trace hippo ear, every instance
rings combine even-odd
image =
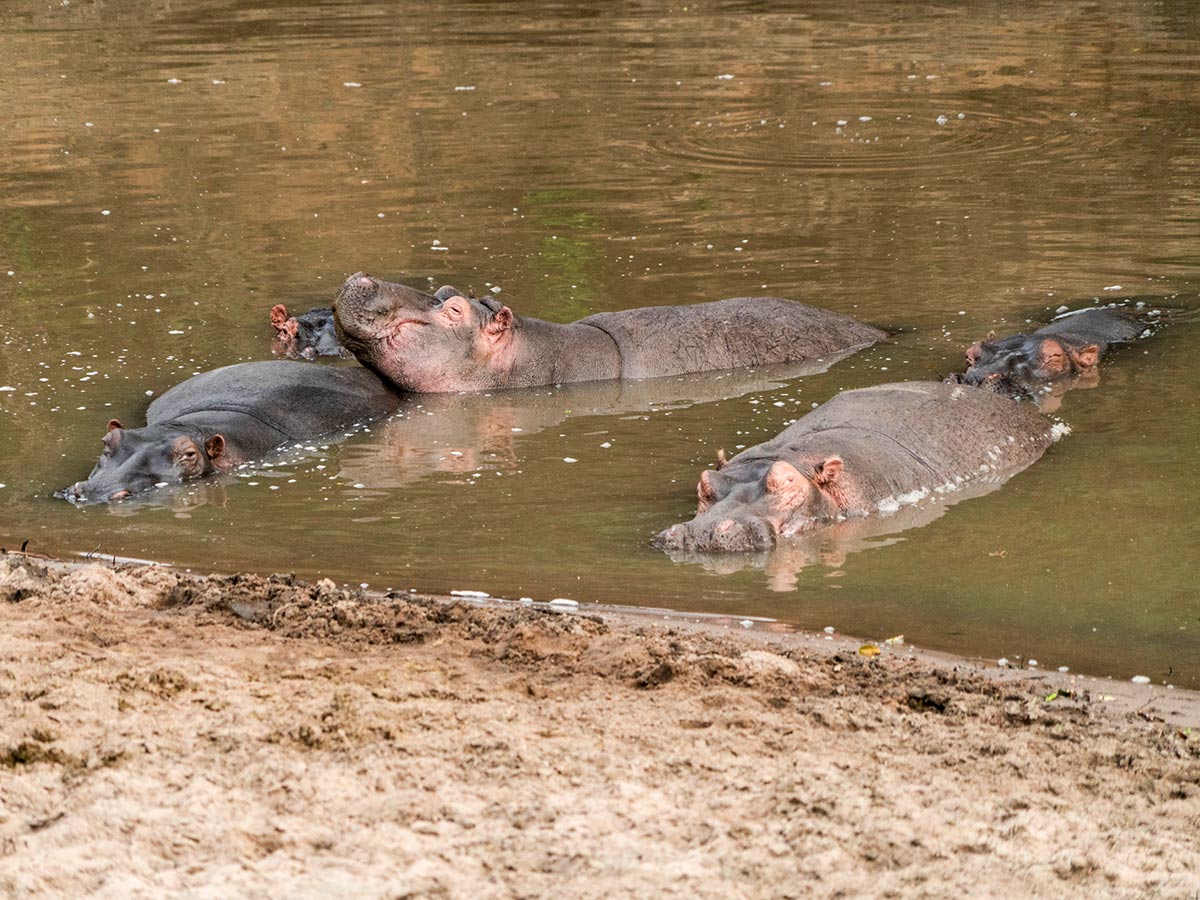
[[[215,460],[221,456],[225,450],[226,444],[224,437],[220,434],[215,434],[208,438],[205,444],[205,450],[210,460]]]
[[[118,419],[111,419],[107,425],[107,432],[111,432],[115,430],[122,429],[125,427]]]
[[[1085,369],[1089,369],[1094,367],[1098,364],[1100,356],[1100,349],[1098,345],[1093,343],[1077,348],[1071,348],[1069,351],[1073,362],[1078,368]]]
[[[966,359],[968,366],[974,366],[978,361],[982,354],[982,342],[977,341],[968,348],[966,352]]]
[[[841,475],[843,468],[843,460],[837,456],[832,456],[823,461],[816,466],[814,481],[819,487],[825,487],[837,482]]]
[[[289,317],[286,306],[282,304],[278,304],[273,306],[270,312],[270,321],[272,326],[277,330],[282,330]]]
[[[791,464],[783,460],[777,460],[772,465],[765,478],[765,488],[768,493],[779,495],[788,495],[807,488],[808,483],[804,476]]]
[[[713,472],[706,470],[701,473],[697,486],[698,505],[697,512],[698,515],[708,511],[717,497],[717,493],[713,481]]]
[[[719,471],[720,470],[727,466],[729,461],[726,455],[724,448],[719,448],[717,452],[715,468]]]
[[[506,306],[501,306],[492,316],[484,326],[484,333],[493,338],[497,338],[501,336],[511,328],[513,320],[513,314],[510,308]]]

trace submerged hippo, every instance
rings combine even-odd
[[[1147,323],[1125,308],[1088,308],[1067,314],[1029,334],[1018,334],[999,340],[976,342],[966,351],[967,369],[964,374],[949,377],[949,381],[984,386],[993,391],[1015,395],[1027,394],[1053,381],[1074,376],[1086,376],[1093,373],[1110,344],[1132,341],[1147,333]]]
[[[277,304],[270,310],[270,322],[276,333],[272,349],[276,355],[294,359],[314,359],[319,356],[338,356],[348,359],[352,354],[342,346],[336,335],[333,310],[329,307],[317,307],[298,317],[290,315],[285,304]],[[440,288],[433,296],[443,300],[461,293],[455,288],[448,285]]]
[[[233,365],[198,375],[168,390],[149,405],[146,427],[128,429],[118,420],[109,421],[103,451],[89,477],[58,494],[71,502],[120,500],[159,485],[176,483],[222,471],[263,456],[286,443],[310,439],[356,423],[388,415],[399,406],[401,399],[372,373],[360,367],[326,367],[280,360]]]
[[[314,359],[319,356],[349,356],[338,340],[335,332],[332,308],[314,308],[299,317],[290,315],[285,305],[277,304],[270,310],[270,321],[276,332],[271,351],[276,355],[296,359]]]
[[[986,479],[1003,480],[1035,462],[1060,432],[1033,406],[973,387],[934,382],[891,383],[839,394],[770,440],[747,449],[699,477],[697,514],[692,520],[659,532],[653,544],[668,551],[743,552],[770,549],[780,538],[811,531],[851,517],[885,514],[935,493],[955,492]]]
[[[884,338],[886,333],[844,315],[777,298],[738,298],[696,305],[651,307],[593,315],[567,325],[518,316],[496,298],[441,297],[358,273],[345,281],[334,302],[337,332],[344,345],[363,363],[402,390],[421,392],[474,391],[623,378],[648,378],[805,360],[867,346]]]

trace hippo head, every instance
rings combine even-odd
[[[441,392],[489,388],[496,382],[493,376],[515,321],[511,310],[490,296],[479,299],[468,299],[449,287],[432,294],[357,272],[341,286],[334,303],[337,332],[343,344],[364,364],[403,390],[422,392]]]
[[[270,311],[270,321],[276,333],[272,349],[276,355],[292,358],[314,359],[322,355],[340,355],[342,349],[336,338],[332,310],[328,308],[315,308],[299,317],[290,315],[285,305],[277,304]]]
[[[748,480],[734,479],[718,471],[708,470],[702,473],[697,487],[698,501],[697,515],[689,522],[675,525],[659,533],[652,542],[658,549],[707,553],[760,551],[771,549],[780,538],[811,530],[834,519],[844,506],[841,485],[844,464],[841,457],[833,456],[812,463],[810,474],[784,460],[760,460],[741,471],[751,476]]]
[[[1018,334],[1002,339],[975,343],[966,351],[967,371],[957,380],[970,385],[981,386],[999,393],[1025,393],[1047,382],[1092,370],[1099,362],[1101,348],[1098,344],[1073,341],[1060,336]]]
[[[181,425],[158,425],[128,430],[116,419],[108,422],[108,429],[103,439],[104,448],[99,459],[88,478],[61,491],[57,495],[72,502],[103,502],[121,500],[154,487],[200,477],[215,471],[226,448],[224,436],[216,434],[206,438],[195,429]]]

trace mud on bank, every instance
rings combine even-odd
[[[696,626],[410,596],[380,598],[282,576],[197,576],[151,567],[55,566],[11,554],[0,558],[0,896],[670,897],[907,896],[1190,896],[1200,889],[1200,736],[1145,709],[1120,716],[1088,689],[1049,691],[1045,682],[995,680],[945,662],[889,652],[874,658],[793,636],[724,635]]]

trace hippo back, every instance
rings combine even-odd
[[[784,299],[765,297],[744,297],[694,305],[649,307],[594,315],[578,321],[605,331],[615,341],[621,356],[621,377],[643,378],[801,361],[870,345],[887,336],[884,332],[844,315]]]
[[[1105,343],[1118,343],[1132,341],[1144,334],[1147,326],[1127,309],[1100,307],[1067,313],[1055,319],[1047,325],[1037,330],[1036,334],[1060,334],[1077,337],[1089,341],[1101,341]]]
[[[998,475],[1008,476],[1036,461],[1059,434],[1051,421],[1033,406],[971,386],[933,382],[900,382],[843,392],[793,424],[773,439],[750,449],[731,460],[731,465],[744,457],[787,458],[820,451],[855,458],[860,470],[875,470],[881,495],[950,483],[961,484]]]
[[[154,424],[200,413],[227,412],[247,415],[293,439],[308,438],[359,422],[384,416],[396,410],[400,403],[399,395],[384,385],[377,376],[365,368],[315,365],[310,363],[283,361],[263,361],[237,364],[202,373],[170,389],[151,403],[147,415],[147,424]]]

